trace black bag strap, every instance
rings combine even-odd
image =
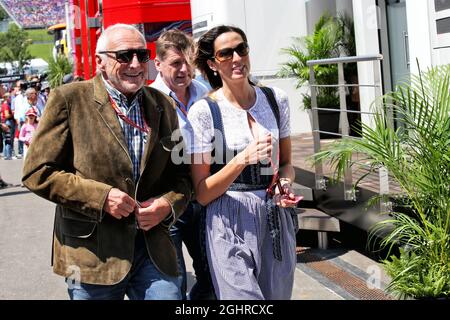
[[[279,107],[276,101],[274,93],[272,89],[268,87],[262,87],[264,86],[260,87],[260,88],[265,95],[269,103],[273,113],[276,119],[278,129],[280,129],[280,114]]]
[[[213,124],[215,132],[222,132],[222,144],[220,147],[216,145],[213,151],[214,156],[218,159],[223,159],[224,153],[226,149],[226,144],[224,131],[222,117],[220,109],[216,101],[208,96],[204,98],[207,102],[212,116]],[[211,166],[211,172],[215,172],[219,171],[221,167],[215,162]],[[213,136],[211,142],[212,144],[220,143],[220,141],[216,141],[215,135]]]
[[[220,108],[215,100],[208,96],[209,97],[204,97],[207,102],[209,106],[212,116],[213,121],[214,129],[219,130],[223,132],[223,125]]]

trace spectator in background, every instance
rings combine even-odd
[[[1,123],[6,125],[9,129],[3,133],[4,156],[4,160],[12,160],[12,154],[14,145],[15,123],[14,116],[10,106],[9,97],[9,93],[4,93],[1,106]]]
[[[4,132],[0,131],[0,153],[3,153],[4,149],[3,133]],[[3,97],[5,90],[3,86],[4,85],[0,85],[0,97]],[[2,120],[4,119],[0,118],[0,122],[2,122]]]
[[[23,156],[25,160],[27,152],[27,151],[32,141],[33,136],[38,124],[37,121],[37,115],[36,111],[32,108],[30,108],[26,113],[26,115],[27,119],[25,123],[22,127],[19,134],[19,140],[23,142],[24,144],[24,152]]]
[[[192,38],[181,31],[176,29],[163,32],[156,42],[156,55],[155,64],[158,74],[156,79],[150,86],[160,90],[175,100],[177,107],[177,112],[180,128],[184,132],[188,122],[187,115],[192,104],[207,94],[208,90],[203,84],[193,79],[194,75],[193,59],[195,51],[195,46]],[[203,245],[200,240],[200,233],[203,226],[201,216],[201,206],[194,200],[189,205],[187,209],[170,230],[171,235],[177,250],[178,262],[181,274],[180,279],[183,299],[185,299],[187,286],[186,271],[182,248],[182,242],[184,242],[192,259],[197,280],[189,295],[191,300],[215,299],[206,260],[201,253]]]
[[[71,83],[74,79],[74,77],[72,73],[68,74],[67,74],[63,76],[63,78],[62,83],[65,84]]]
[[[42,115],[43,111],[45,107],[46,100],[44,98],[41,93],[42,87],[40,79],[36,76],[32,76],[29,82],[30,87],[35,89],[37,94],[37,106],[41,107],[41,110],[39,110],[42,117]]]
[[[25,95],[27,99],[24,103],[23,108],[25,108],[27,112],[30,108],[33,108],[37,114],[38,118],[42,116],[44,110],[45,104],[42,100],[38,99],[38,94],[37,90],[33,87],[29,87],[25,92]]]
[[[47,102],[49,94],[51,89],[48,81],[43,81],[41,85],[41,90],[40,97],[41,95],[43,102],[44,100],[44,105]]]
[[[2,179],[1,174],[0,176],[0,189],[6,188],[10,186],[12,185],[6,182]],[[0,123],[0,133],[4,133],[9,131],[9,127],[6,125],[2,123]]]
[[[16,132],[20,132],[21,127],[25,122],[26,118],[25,114],[28,109],[27,100],[25,93],[25,86],[22,80],[17,81],[13,90],[13,94],[11,97],[11,109],[13,113],[16,124]],[[23,142],[19,140],[18,143],[18,149],[17,158],[21,158],[23,155]],[[16,136],[14,132],[14,138]]]
[[[64,9],[65,1],[63,0],[2,0],[3,4],[7,7],[18,23],[25,28],[36,27],[47,27],[65,21],[65,7]]]

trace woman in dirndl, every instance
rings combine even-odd
[[[246,35],[241,29],[231,26],[217,26],[206,33],[198,40],[198,50],[195,60],[197,67],[212,86],[213,90],[206,99],[200,100],[192,106],[188,117],[192,131],[191,140],[187,144],[187,153],[191,155],[192,178],[198,202],[206,207],[206,252],[215,292],[218,299],[291,299],[296,261],[296,218],[289,209],[295,207],[299,199],[292,191],[291,186],[295,173],[291,163],[291,148],[288,100],[284,92],[276,88],[262,88],[255,85],[249,80],[250,74],[249,48]]]

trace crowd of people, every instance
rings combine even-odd
[[[17,80],[11,87],[0,86],[1,102],[1,123],[4,124],[0,146],[4,160],[20,159],[25,156],[27,148],[31,142],[33,133],[37,125],[39,119],[43,113],[50,89],[50,87],[47,81],[41,82],[38,76],[31,76],[29,81]],[[15,150],[15,140],[17,140],[17,150]]]
[[[65,0],[1,0],[3,6],[7,8],[9,12],[23,28],[37,28],[48,27],[55,24],[65,22]]]
[[[105,29],[98,40],[96,51],[97,75],[92,79],[58,87],[48,97],[35,90],[20,90],[20,82],[9,92],[9,109],[15,113],[6,120],[20,127],[18,138],[27,146],[22,182],[29,190],[56,204],[52,262],[54,272],[66,278],[70,299],[123,299],[126,295],[131,299],[187,299],[198,300],[221,299],[290,299],[294,283],[296,225],[292,210],[300,199],[290,188],[295,176],[291,161],[289,106],[286,94],[280,89],[257,86],[250,79],[250,50],[245,33],[237,27],[217,26],[208,31],[195,43],[183,30],[164,31],[157,40],[155,66],[159,74],[151,86],[146,86],[150,55],[144,35],[131,25],[116,24]],[[188,293],[186,284],[186,270],[182,249],[183,242],[192,258],[197,282]],[[196,68],[202,75],[203,81],[195,80]],[[45,100],[41,109],[38,104],[41,95]],[[73,266],[78,268],[73,280]]]

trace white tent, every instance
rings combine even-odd
[[[29,64],[27,64],[24,68],[24,72],[27,74],[42,74],[43,72],[48,70],[48,63],[44,60],[41,58],[37,58],[35,59],[31,59]]]
[[[48,70],[48,63],[44,60],[41,58],[37,58],[35,59],[31,59],[29,63],[24,66],[23,71],[26,74],[41,74],[46,71]],[[7,75],[17,74],[17,67],[13,67],[11,63],[7,62],[8,63],[0,63],[0,69],[6,69],[7,71]],[[13,64],[15,66],[19,65],[17,61],[16,60]]]

